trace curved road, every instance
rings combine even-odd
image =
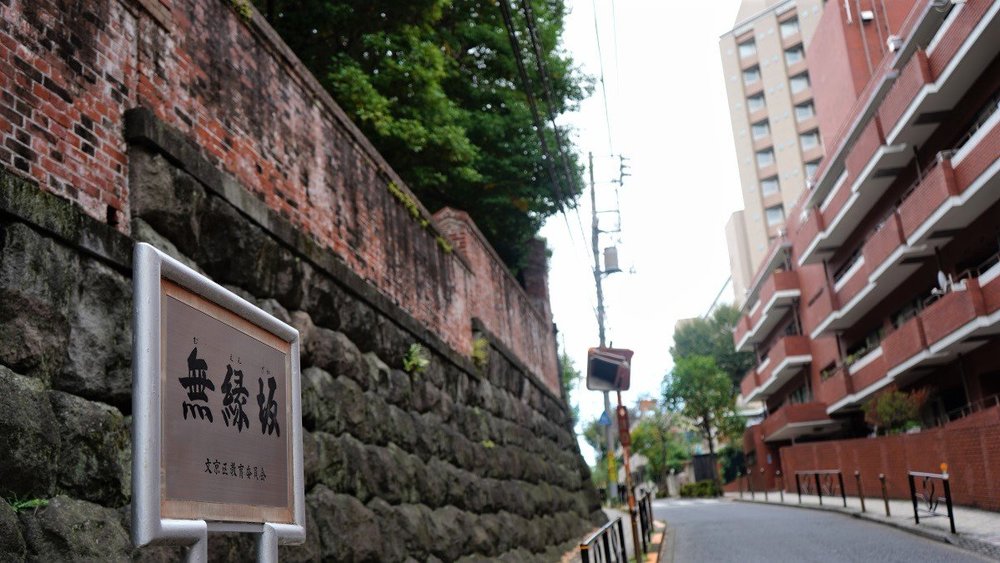
[[[688,563],[707,562],[851,562],[855,561],[912,563],[919,562],[953,562],[957,563],[990,561],[977,555],[892,528],[839,514],[789,507],[768,506],[712,499],[686,500],[663,499],[654,501],[654,518],[668,523],[666,562]]]

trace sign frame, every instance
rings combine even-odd
[[[147,243],[136,243],[133,254],[133,291],[132,488],[131,534],[135,547],[160,544],[187,545],[185,561],[206,561],[208,534],[218,532],[257,533],[258,561],[278,561],[278,545],[292,545],[304,543],[306,537],[301,413],[300,338],[298,331]],[[168,281],[276,337],[289,346],[291,431],[290,474],[292,523],[214,521],[202,519],[163,518],[161,512],[162,493],[161,458],[162,447],[161,406],[162,349],[161,334],[163,279]]]

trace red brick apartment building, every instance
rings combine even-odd
[[[757,269],[733,339],[738,350],[755,352],[758,362],[741,382],[743,400],[765,402],[767,418],[748,429],[743,441],[749,468],[773,487],[775,470],[839,469],[884,472],[899,483],[894,492],[903,493],[906,469],[934,470],[947,461],[955,475],[958,501],[1000,509],[1000,487],[982,483],[973,488],[972,476],[989,482],[990,468],[1000,467],[1000,253],[1000,0],[937,0],[849,1],[829,0],[806,55],[826,155],[788,216],[787,229],[773,240],[766,259]],[[869,399],[890,386],[904,391],[926,389],[930,396],[921,414],[923,430],[917,434],[870,439],[862,408]]]

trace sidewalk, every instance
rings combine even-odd
[[[957,534],[950,534],[950,525],[945,504],[941,502],[933,516],[924,510],[920,511],[920,523],[915,525],[912,501],[889,499],[890,517],[886,517],[885,504],[881,497],[865,498],[866,512],[861,513],[861,503],[858,497],[846,496],[847,508],[840,496],[823,496],[821,507],[819,496],[803,494],[800,506],[797,493],[784,493],[784,506],[834,511],[890,526],[932,539],[946,542],[995,559],[1000,559],[1000,513],[959,506],[955,506],[953,510]],[[739,493],[726,493],[726,498],[737,501],[765,503],[763,491],[752,495],[745,491],[741,500]],[[779,491],[768,491],[767,504],[782,506]]]

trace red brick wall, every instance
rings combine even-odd
[[[932,75],[928,65],[927,57],[924,51],[918,50],[906,65],[900,70],[900,74],[883,101],[879,109],[878,115],[886,132],[896,127],[898,121],[913,101],[916,95],[924,85],[932,80]]]
[[[1000,509],[1000,464],[1000,408],[991,408],[941,428],[925,430],[916,434],[885,437],[821,442],[790,446],[780,449],[781,466],[786,475],[792,475],[795,471],[837,469],[844,471],[847,494],[856,495],[857,489],[853,476],[855,469],[861,472],[863,489],[866,497],[880,497],[880,493],[878,474],[886,474],[889,493],[893,498],[908,498],[907,470],[940,473],[940,463],[948,463],[955,503],[995,510]],[[788,488],[794,491],[794,480],[788,480]]]
[[[929,68],[936,79],[951,61],[969,35],[980,22],[987,11],[996,3],[992,0],[967,0],[961,7],[961,11],[956,18],[948,32],[937,45],[930,58]]]
[[[976,146],[966,155],[954,170],[956,188],[960,193],[965,191],[989,167],[995,163],[1000,153],[1000,123],[996,123],[988,133],[978,141]]]
[[[967,288],[961,291],[951,291],[927,307],[920,315],[925,332],[927,344],[932,345],[985,312],[982,295],[979,289],[978,282],[974,279],[965,280]]]
[[[887,368],[891,369],[901,364],[925,348],[926,344],[923,325],[919,316],[910,319],[883,339],[882,346]]]
[[[901,203],[898,210],[905,237],[909,238],[947,198],[954,194],[954,175],[949,162],[945,160],[936,165],[905,200]]]
[[[203,156],[254,196],[345,262],[351,269],[462,354],[471,352],[472,316],[479,316],[489,330],[558,393],[551,320],[534,309],[520,287],[481,240],[470,246],[468,263],[435,242],[438,234],[430,214],[415,201],[403,183],[258,14],[247,23],[223,0],[92,0],[84,2],[33,0],[0,4],[0,166],[36,181],[40,188],[76,203],[95,219],[109,221],[126,234],[130,229],[127,146],[123,137],[123,114],[132,107],[143,106],[195,143]],[[411,217],[405,199],[415,205],[416,217]]]

